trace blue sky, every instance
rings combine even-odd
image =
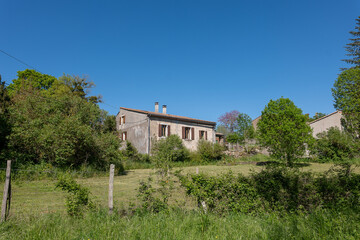
[[[312,115],[316,112],[330,113],[334,111],[331,88],[341,68],[347,65],[340,60],[345,58],[345,46],[355,25],[355,20],[360,14],[360,0],[311,0],[294,1],[290,0],[272,1],[265,0],[251,1],[173,0],[131,1],[35,1],[0,0],[0,49],[20,59],[43,73],[58,77],[63,74],[86,75],[97,85],[91,93],[103,95],[104,104],[100,107],[115,115],[120,106],[153,111],[155,101],[168,106],[168,113],[214,121],[223,113],[234,110],[249,114],[253,119],[258,116],[270,99],[276,99],[282,96],[289,98],[306,113]],[[0,74],[8,83],[16,77],[16,72],[28,68],[0,52]]]

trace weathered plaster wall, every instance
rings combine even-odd
[[[342,115],[341,112],[337,112],[335,113],[330,115],[322,119],[320,119],[317,121],[311,123],[310,126],[312,127],[313,131],[313,135],[315,138],[317,134],[321,132],[326,131],[331,127],[337,127],[340,129],[342,129],[341,123],[341,119]]]
[[[148,144],[149,140],[148,127],[148,119],[146,114],[143,114],[125,110],[121,109],[116,118],[117,128],[121,133],[126,131],[127,135],[127,140],[132,143],[133,146],[137,148],[140,153],[148,153]],[[125,116],[125,124],[120,124],[120,120],[121,116]]]
[[[207,131],[207,140],[211,142],[215,142],[216,141],[215,136],[215,132],[214,127],[207,125],[191,123],[175,120],[164,119],[158,118],[151,118],[150,125],[150,134],[151,138],[156,140],[160,139],[158,135],[159,124],[168,125],[170,125],[170,133],[171,135],[175,134],[182,138],[182,127],[189,127],[194,128],[194,140],[190,140],[182,139],[185,146],[189,149],[193,151],[197,150],[198,141],[200,140],[199,137],[199,131]]]

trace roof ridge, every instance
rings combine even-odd
[[[130,108],[120,107],[120,109],[121,109],[138,112],[141,113],[148,114],[152,115],[156,117],[173,118],[177,118],[181,120],[194,121],[194,122],[198,121],[207,124],[216,125],[216,122],[215,122],[204,120],[193,118],[182,116],[169,114],[153,112],[144,110],[134,109]]]
[[[311,124],[326,118],[336,113],[340,112],[340,113],[343,111],[337,110],[336,111],[324,116],[313,121],[308,124]]]

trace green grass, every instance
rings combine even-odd
[[[16,181],[12,183],[12,191],[11,216],[23,215],[22,216],[33,213],[65,212],[64,201],[65,203],[65,193],[55,188],[55,180],[39,180],[37,181]],[[132,203],[136,203],[137,189],[141,180],[145,180],[151,175],[155,177],[153,169],[138,169],[128,171],[126,175],[116,176],[114,180],[114,205],[120,207],[125,207]],[[214,175],[230,171],[247,175],[252,171],[259,171],[264,167],[253,164],[240,164],[238,165],[220,165],[194,166],[181,168],[184,173],[195,173],[197,167],[200,173],[204,173]],[[90,189],[92,196],[100,206],[106,207],[108,198],[108,176],[100,177],[85,178],[77,179],[77,181]],[[183,190],[178,189],[174,192],[173,201],[177,200],[188,208],[194,206],[193,202],[183,194]],[[328,170],[333,164],[310,163],[308,166],[302,168],[303,171],[322,172]],[[3,189],[3,183],[0,183],[0,189]],[[359,168],[354,171],[360,173]],[[176,170],[180,168],[173,168]]]
[[[299,215],[295,214],[281,215],[274,213],[255,216],[236,214],[221,217],[211,214],[205,215],[194,211],[186,212],[179,210],[168,213],[150,214],[137,214],[130,216],[122,216],[118,214],[108,215],[106,210],[87,214],[84,218],[73,218],[56,213],[39,216],[31,216],[24,218],[14,218],[0,226],[0,239],[126,239],[360,239],[360,227],[359,216],[353,213],[336,213],[325,211],[317,212],[307,215]]]
[[[193,200],[185,196],[183,190],[176,189],[171,200],[171,204],[181,206],[183,210],[176,210],[169,213],[124,215],[120,214],[122,209],[128,209],[129,203],[137,203],[136,197],[139,182],[151,176],[155,177],[153,169],[138,169],[128,171],[126,175],[116,176],[114,182],[114,199],[116,211],[112,216],[108,215],[106,210],[108,194],[108,176],[75,179],[80,183],[87,187],[91,190],[92,198],[100,205],[102,210],[86,214],[84,218],[71,218],[66,215],[65,204],[65,193],[55,187],[55,180],[17,181],[12,182],[12,191],[11,214],[8,222],[0,224],[0,239],[360,239],[360,216],[354,212],[333,212],[327,211],[315,212],[308,215],[300,214],[283,214],[271,213],[254,216],[237,214],[221,217],[212,214],[204,215],[194,210],[197,206]],[[247,175],[254,171],[260,171],[264,166],[257,166],[255,162],[263,161],[262,157],[257,161],[244,161],[240,164],[191,166],[181,168],[184,173],[195,173],[197,167],[200,173],[215,175],[230,171]],[[301,171],[323,172],[327,170],[334,164],[308,163]],[[0,189],[3,189],[3,183],[0,183]],[[359,168],[354,171],[360,173]]]

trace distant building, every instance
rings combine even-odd
[[[120,132],[120,138],[125,141],[126,140],[132,143],[133,146],[141,153],[150,153],[152,141],[161,139],[173,134],[178,135],[182,140],[185,146],[186,147],[191,150],[196,150],[199,140],[202,139],[212,142],[216,142],[215,133],[216,122],[214,122],[167,114],[167,106],[163,105],[161,114],[159,111],[159,104],[155,102],[155,112],[134,109],[121,107],[119,112],[116,117],[116,124],[117,128]]]
[[[313,136],[316,137],[318,133],[320,133],[326,131],[331,127],[337,127],[341,130],[343,129],[341,124],[342,112],[340,111],[336,111],[332,113],[320,118],[313,121],[309,123],[309,124],[313,130]]]

